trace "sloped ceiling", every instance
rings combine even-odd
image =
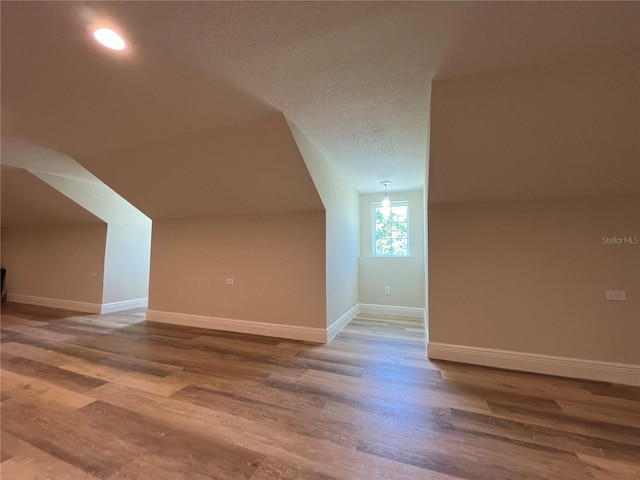
[[[640,61],[636,55],[610,55],[604,58],[594,57],[534,67],[511,69],[438,81],[433,83],[429,203],[457,203],[640,193]]]
[[[0,144],[2,165],[7,166],[26,169],[32,171],[45,172],[92,184],[101,184],[100,180],[70,157],[50,149],[25,141],[17,139],[3,133]]]
[[[324,210],[323,205],[283,115],[277,114],[261,119],[224,127],[185,134],[117,152],[85,157],[85,165],[153,220],[174,218],[207,217],[223,215],[264,214]]]
[[[35,226],[65,224],[105,224],[101,220],[29,172],[23,169],[1,166],[1,222],[3,227]]]
[[[2,135],[0,148],[2,165],[6,167],[13,167],[26,170],[68,197],[107,223],[126,222],[146,223],[150,220],[132,205],[106,185],[102,181],[73,159],[56,151],[13,138],[7,135]]]
[[[54,149],[85,164],[89,157],[93,174],[107,171],[112,160],[108,153],[187,134],[250,122],[281,112],[299,128],[360,193],[381,191],[380,180],[391,179],[393,191],[423,187],[428,144],[430,80],[548,61],[568,56],[586,56],[618,49],[639,49],[637,29],[640,4],[633,2],[78,2],[6,2],[2,2],[2,131]],[[103,51],[87,36],[87,26],[98,21],[112,23],[123,32],[132,45],[128,55],[116,55]],[[173,161],[187,169],[193,169],[178,154]],[[149,159],[134,159],[150,167]]]
[[[90,39],[88,28],[101,15],[89,13],[93,6],[72,2],[2,2],[2,128],[4,133],[45,146],[82,162],[83,156],[106,152],[186,132],[236,123],[272,114],[275,110],[229,83],[153,45],[137,45],[123,55],[106,51]]]

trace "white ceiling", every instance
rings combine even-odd
[[[546,61],[568,56],[585,56],[615,48],[638,48],[639,3],[629,2],[251,2],[2,2],[2,132],[54,149],[83,163],[83,157],[99,155],[131,145],[264,117],[280,111],[302,131],[360,193],[381,191],[380,180],[392,180],[391,191],[423,188],[427,153],[430,80]],[[132,46],[129,54],[121,57],[99,49],[86,34],[88,24],[107,20],[123,32]]]

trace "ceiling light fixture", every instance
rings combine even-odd
[[[391,204],[387,192],[387,186],[391,184],[391,182],[389,181],[384,181],[380,183],[384,186],[384,197],[380,205],[384,208],[389,208]]]
[[[124,39],[117,33],[115,31],[108,28],[98,28],[92,33],[97,41],[104,46],[110,49],[119,51],[124,49],[126,46]]]

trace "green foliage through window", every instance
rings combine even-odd
[[[408,202],[393,202],[391,206],[386,208],[379,204],[373,204],[374,228],[374,256],[408,256]]]

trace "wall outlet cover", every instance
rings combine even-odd
[[[626,301],[626,291],[618,291],[608,290],[606,291],[605,292],[605,299],[609,301]]]

